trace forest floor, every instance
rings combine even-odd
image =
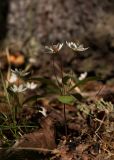
[[[114,160],[114,84],[113,86],[114,79],[114,69],[113,64],[114,56],[113,52],[107,55],[97,54],[89,55],[89,53],[84,55],[79,55],[73,58],[66,57],[67,64],[64,63],[64,54],[62,57],[65,69],[63,72],[64,76],[72,67],[72,72],[76,74],[77,81],[79,81],[80,74],[87,72],[87,77],[79,83],[74,89],[73,94],[76,100],[72,103],[67,103],[64,99],[62,102],[57,99],[58,94],[55,81],[60,79],[61,73],[59,75],[58,58],[53,67],[52,68],[50,60],[44,64],[42,58],[39,66],[37,66],[37,61],[29,58],[19,51],[19,52],[10,53],[11,52],[1,54],[0,67],[1,67],[0,106],[0,160],[4,159],[5,160]],[[16,93],[12,88],[14,84],[12,83],[11,74],[16,74],[18,77],[20,73],[16,72],[15,68],[24,69],[28,72],[21,73],[23,74],[27,73],[26,79],[16,79],[15,85],[18,86],[26,82],[37,84],[37,88],[29,86],[28,90],[23,91],[26,88],[21,88],[23,92]],[[54,66],[55,66],[57,77],[52,75]],[[64,87],[66,82],[71,77],[63,80],[66,81],[63,83]],[[58,87],[62,87],[62,85]]]

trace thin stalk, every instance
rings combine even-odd
[[[64,76],[63,73],[64,73],[63,68],[63,63],[61,57],[58,58],[60,58],[61,72],[62,85],[63,91],[62,95],[64,96],[66,94],[65,87],[63,81]],[[66,104],[64,102],[63,107],[64,119],[65,131],[66,139],[68,134],[67,128],[67,124],[66,111]]]
[[[9,107],[11,113],[12,115],[12,105],[11,105],[9,97],[6,86],[3,76],[1,71],[0,69],[0,74],[3,86],[5,93],[6,97]]]
[[[61,58],[60,56],[60,60],[61,64],[60,62],[61,67],[60,65],[61,71],[61,80],[62,80],[60,85],[60,82],[58,80],[55,69],[54,61],[55,63],[54,58],[54,56],[52,56],[52,62],[53,72],[56,79],[57,83],[59,87],[60,88],[61,86],[62,84],[62,90],[60,89],[61,92],[61,95],[65,95],[65,89],[63,81],[63,76],[64,78],[63,71],[63,67]],[[63,104],[63,110],[64,118],[65,132],[66,138],[67,136],[67,125],[66,112],[66,104]]]
[[[7,78],[9,80],[11,72],[11,62],[8,60],[10,59],[9,48],[6,48],[6,53],[8,65]],[[7,88],[9,84],[10,83],[6,83]]]
[[[63,73],[64,73],[63,68],[63,63],[61,57],[60,59],[61,71],[61,76],[62,82],[63,94],[64,96],[65,94],[65,89],[63,81],[64,76]]]
[[[22,109],[21,98],[21,94],[19,92],[17,95],[18,105],[18,109],[19,107],[18,111],[19,110]]]
[[[64,125],[65,129],[65,131],[66,139],[68,134],[67,128],[67,124],[66,113],[66,105],[64,103],[64,123],[65,127]]]
[[[29,128],[33,128],[33,127],[37,128],[39,126],[33,126],[25,125],[27,126],[23,125],[0,125],[0,126],[2,129],[3,130],[13,129],[21,127],[19,128],[25,128],[25,127]]]
[[[4,78],[3,77],[1,70],[0,69],[0,74],[3,86],[6,97],[9,107],[10,111],[13,124],[16,125],[15,113],[13,113],[13,108],[10,102],[10,101],[7,89]],[[15,135],[14,132],[13,135]],[[16,132],[16,131],[15,130],[15,132]]]
[[[52,57],[52,66],[54,75],[56,79],[56,81],[58,85],[58,87],[61,88],[61,84],[60,83],[57,77],[57,75],[55,69],[55,64],[54,66],[55,62],[53,54]],[[60,89],[61,95],[62,93],[61,89]]]
[[[70,92],[77,87],[77,84],[74,85],[67,91]]]

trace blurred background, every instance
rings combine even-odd
[[[67,55],[65,60],[63,56],[63,58],[66,62],[65,65],[69,66],[78,73],[86,71],[91,75],[99,75],[106,81],[113,81],[114,69],[114,0],[102,0],[104,1],[94,0],[89,1],[81,0],[4,0],[0,2],[0,42],[1,48],[4,43],[7,47],[13,43],[16,48],[18,44],[19,50],[24,50],[27,55],[28,50],[32,54],[38,54],[37,66],[39,69],[41,68],[45,69],[50,59],[46,55],[42,55],[39,51],[39,44],[46,45],[59,42],[72,41],[76,41],[78,40],[90,49],[82,55],[82,54],[73,58],[72,54],[68,54],[69,50],[65,48],[63,52]],[[44,65],[40,64],[44,61]]]

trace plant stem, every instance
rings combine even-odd
[[[67,129],[67,125],[66,112],[66,105],[64,103],[64,123],[65,127],[64,125],[65,129],[65,134],[67,139],[67,133],[68,135]]]
[[[64,76],[63,73],[64,73],[63,68],[63,63],[61,57],[58,58],[60,58],[61,72],[62,85],[63,91],[62,95],[64,96],[66,94],[65,87],[63,81]],[[67,139],[68,130],[67,132],[67,124],[66,111],[66,104],[64,102],[63,106],[64,118],[64,123],[65,127],[64,125],[65,129],[65,133]]]
[[[56,74],[54,62],[54,56],[52,56],[52,62],[53,72],[57,82],[59,88],[60,87],[61,87],[62,84],[62,89],[60,89],[62,97],[63,96],[65,95],[65,89],[63,81],[64,76],[63,73],[63,66],[62,62],[61,57],[59,57],[60,59],[61,64],[60,62],[61,68],[60,66],[61,70],[61,85],[59,82]],[[66,112],[66,104],[63,104],[63,110],[64,114],[63,112],[64,116],[64,121],[65,133],[66,139],[67,137],[67,125]]]
[[[61,85],[58,80],[57,75],[55,69],[55,65],[54,64],[55,62],[53,54],[52,56],[52,62],[53,72],[56,79],[56,81],[58,85],[59,89],[61,86]],[[62,94],[61,88],[60,90],[61,94]]]
[[[12,116],[12,105],[11,105],[8,93],[6,86],[5,81],[3,77],[2,71],[0,69],[0,75],[3,86],[6,98],[7,102],[8,102],[9,108],[11,114]]]

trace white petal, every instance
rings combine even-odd
[[[47,110],[43,107],[41,107],[42,111],[41,110],[38,112],[42,113],[45,117],[47,116],[46,111]]]
[[[9,78],[8,82],[13,83],[17,81],[17,79],[18,79],[16,74],[12,73],[10,78]]]
[[[59,44],[59,46],[58,50],[59,50],[63,47],[63,43],[61,44]]]
[[[51,47],[45,46],[45,48],[49,51],[54,52],[54,51]]]
[[[29,83],[30,82],[27,82],[26,87],[29,89],[35,89],[37,86],[38,85],[33,82]]]
[[[87,72],[83,72],[85,73],[81,73],[79,78],[78,78],[80,81],[85,79],[87,76]]]

